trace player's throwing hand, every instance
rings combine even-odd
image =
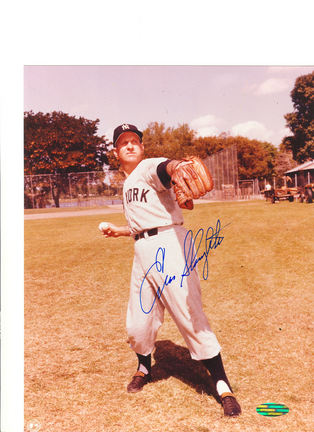
[[[112,223],[106,222],[101,222],[98,227],[101,232],[106,238],[109,237],[129,236],[130,232],[127,226],[118,226]]]

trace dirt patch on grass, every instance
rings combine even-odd
[[[47,212],[43,213],[27,214],[24,215],[24,220],[35,220],[39,219],[60,218],[71,217],[82,216],[86,216],[106,214],[117,213],[122,213],[123,209],[122,205],[117,204],[117,205],[108,206],[108,207],[100,209],[96,209],[76,210],[70,211],[50,212],[52,213]]]

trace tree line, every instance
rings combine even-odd
[[[163,156],[169,158],[179,159],[187,155],[197,155],[204,158],[230,146],[237,144],[239,179],[266,178],[270,179],[273,175],[282,176],[284,172],[296,165],[314,157],[314,71],[310,74],[301,76],[296,80],[295,85],[291,93],[294,111],[285,115],[286,123],[292,134],[284,138],[279,148],[268,142],[250,139],[240,136],[233,137],[224,132],[218,136],[198,137],[195,131],[190,128],[188,124],[182,124],[175,127],[166,127],[165,123],[151,122],[143,132],[143,137],[145,145],[145,157]],[[113,154],[111,142],[104,136],[98,136],[99,119],[89,120],[83,117],[77,118],[66,113],[54,111],[46,114],[29,111],[24,113],[24,172],[29,175],[36,174],[65,174],[71,172],[102,170],[103,165],[107,164],[112,169],[119,168]]]

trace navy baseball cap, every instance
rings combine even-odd
[[[123,133],[128,132],[132,132],[138,135],[141,141],[142,141],[143,132],[142,134],[142,132],[138,130],[136,126],[130,124],[124,123],[116,128],[114,131],[113,138],[113,145],[116,146],[116,143],[119,138]]]

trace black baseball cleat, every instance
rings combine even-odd
[[[149,374],[145,374],[141,371],[137,371],[130,382],[127,387],[127,391],[131,393],[135,393],[141,391],[145,384],[146,385],[150,380],[151,382],[151,375]]]
[[[233,394],[228,392],[229,393],[224,393],[220,396],[225,416],[234,417],[239,416],[241,413],[241,408],[238,402]]]

